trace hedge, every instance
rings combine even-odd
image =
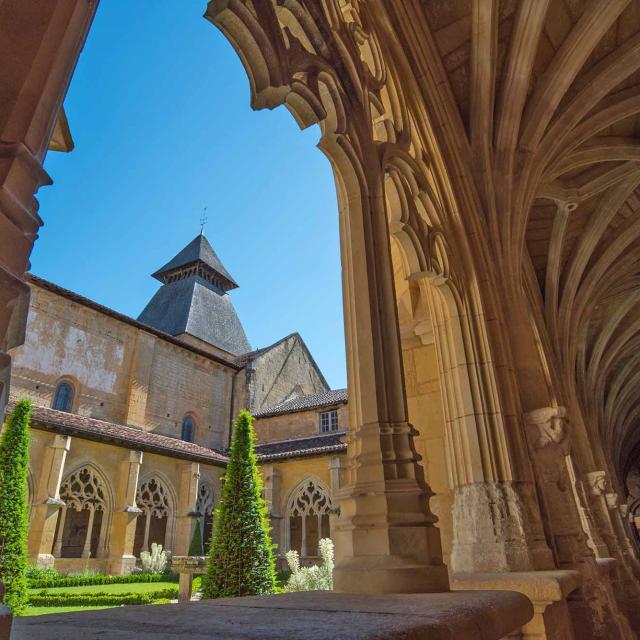
[[[178,574],[139,574],[117,575],[97,575],[79,576],[65,576],[61,575],[44,579],[33,579],[28,581],[28,585],[30,589],[38,589],[63,587],[137,583],[178,582],[179,578]]]
[[[138,574],[118,575],[103,575],[99,574],[82,576],[70,576],[60,575],[53,577],[42,579],[35,579],[29,580],[29,588],[45,588],[98,585],[140,583],[171,582],[178,582],[179,578],[178,574],[153,574],[142,573]]]
[[[31,413],[31,403],[27,400],[20,400],[9,417],[0,440],[0,573],[5,589],[3,602],[17,615],[23,612],[27,601],[27,535],[28,525],[27,480],[29,456],[29,425]]]
[[[174,587],[147,593],[125,593],[117,594],[101,592],[88,594],[76,593],[55,593],[44,591],[30,595],[28,605],[33,606],[47,607],[68,606],[108,606],[131,605],[142,605],[151,604],[158,600],[170,600],[178,597],[178,588]]]

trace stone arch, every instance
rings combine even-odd
[[[177,497],[173,486],[167,477],[160,472],[155,471],[147,474],[140,479],[136,495],[136,504],[142,511],[136,522],[136,527],[134,541],[134,554],[137,558],[142,551],[148,551],[154,542],[161,544],[168,551],[172,550],[175,542],[175,525]]]
[[[284,540],[284,549],[288,551],[294,549],[299,553],[301,558],[309,558],[318,556],[318,540],[324,537],[330,537],[330,515],[335,512],[330,490],[317,476],[308,475],[291,490],[287,503],[285,513]]]
[[[205,481],[199,481],[196,503],[196,510],[197,516],[200,522],[203,548],[205,554],[207,553],[213,531],[215,512],[215,494],[212,483]]]
[[[67,558],[75,558],[106,557],[108,550],[108,535],[111,525],[113,493],[106,476],[94,462],[86,462],[78,465],[64,476],[60,489],[60,499],[65,503],[59,512],[53,552],[54,557]]]

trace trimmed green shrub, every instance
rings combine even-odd
[[[31,413],[31,403],[27,400],[19,400],[9,418],[0,439],[0,575],[5,587],[4,602],[16,615],[24,612],[28,596],[26,575],[27,565],[27,534],[28,524],[27,481],[29,453],[29,425]]]
[[[29,594],[29,606],[51,607],[64,606],[110,606],[151,604],[159,600],[170,600],[178,597],[178,586],[147,593],[134,593],[130,592],[117,594],[104,592],[90,593],[54,593],[45,591]]]
[[[34,589],[42,589],[60,587],[87,586],[96,585],[124,584],[166,582],[178,582],[179,578],[178,574],[161,574],[139,573],[138,574],[118,575],[99,575],[75,577],[60,575],[54,578],[37,580],[33,579],[28,581],[29,588]]]
[[[195,526],[194,531],[188,552],[188,556],[203,556],[204,552],[202,542],[202,534],[201,529],[200,520],[198,519]]]
[[[275,589],[275,569],[266,506],[261,494],[262,483],[258,473],[254,451],[253,417],[244,409],[237,418],[220,506],[216,513],[214,530],[210,546],[206,572],[203,581],[203,597],[212,598],[267,594],[273,593]]]
[[[30,581],[47,580],[54,580],[60,578],[61,574],[53,567],[47,568],[42,568],[31,565],[28,566],[25,574],[27,579]]]

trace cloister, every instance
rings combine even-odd
[[[153,608],[169,634],[194,630],[192,619],[229,638],[240,616],[250,616],[264,637],[302,637],[302,627],[314,627],[303,637],[326,639],[349,627],[354,637],[549,638],[634,638],[640,626],[640,427],[640,218],[640,115],[640,4],[635,0],[211,0],[204,15],[233,44],[248,74],[253,109],[286,107],[301,127],[320,126],[320,148],[333,166],[339,208],[349,395],[347,459],[332,536],[336,545],[335,593],[228,603],[202,603]],[[7,351],[22,342],[29,294],[24,275],[41,220],[35,193],[51,181],[41,164],[63,127],[62,104],[98,0],[5,0],[0,5],[0,320],[0,407],[6,399],[11,363]],[[444,418],[443,433],[421,435],[444,441],[443,467],[452,499],[449,530],[440,528],[429,504],[436,500],[413,440],[423,417],[406,396],[418,367],[402,355],[412,343],[435,344]],[[109,514],[110,496],[81,469],[65,486],[67,521],[88,517],[88,536],[66,542],[81,554],[99,545]],[[99,624],[124,638],[148,613],[143,606],[133,613],[54,616],[49,624],[29,622],[18,627],[18,638],[77,637]],[[149,481],[137,541],[143,547],[166,508]],[[373,611],[403,618],[403,626],[377,631]],[[303,505],[290,514],[303,519],[288,531],[307,540]],[[269,614],[269,608],[290,610],[285,632]],[[89,500],[90,509],[73,512],[77,500]],[[444,542],[450,550],[448,567],[442,559]]]

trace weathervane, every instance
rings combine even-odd
[[[204,207],[202,217],[201,215],[200,221],[201,227],[201,231],[200,235],[204,235],[203,234],[204,227],[208,220],[206,213],[208,207]]]

